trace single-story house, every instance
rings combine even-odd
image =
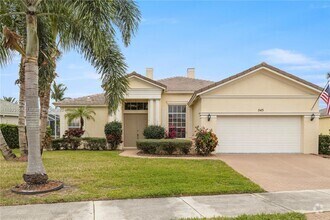
[[[327,115],[326,113],[326,109],[321,109],[320,112],[320,117],[319,124],[320,130],[320,134],[326,135],[330,135],[330,115]]]
[[[242,72],[217,82],[208,81],[195,78],[195,72],[194,68],[188,68],[186,77],[174,77],[158,80],[153,79],[153,68],[147,68],[145,77],[135,72],[127,75],[129,82],[129,90],[118,110],[113,114],[109,114],[104,95],[99,94],[66,100],[53,104],[61,108],[61,133],[70,128],[79,127],[79,120],[75,121],[68,125],[64,116],[66,109],[81,106],[90,106],[96,112],[95,121],[89,120],[85,122],[85,136],[96,137],[104,137],[104,125],[108,122],[115,120],[123,122],[123,148],[136,148],[136,139],[143,138],[143,130],[148,125],[160,125],[168,129],[174,129],[178,138],[193,138],[195,126],[202,126],[212,129],[217,135],[219,142],[216,153],[318,153],[319,117],[318,103],[312,110],[312,106],[322,89],[320,87],[265,63],[262,63]]]

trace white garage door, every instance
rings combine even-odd
[[[300,153],[301,123],[300,117],[266,116],[220,116],[217,121],[217,136],[219,140],[219,145],[216,151],[219,153]]]

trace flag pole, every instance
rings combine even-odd
[[[330,71],[327,75],[328,81],[324,87],[322,91],[317,98],[314,103],[311,109],[312,111],[315,106],[321,95],[324,91],[330,82]]]

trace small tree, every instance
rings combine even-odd
[[[70,109],[66,110],[65,118],[67,118],[69,124],[75,119],[79,118],[80,120],[80,129],[83,130],[84,122],[84,118],[88,120],[92,120],[95,121],[94,117],[91,115],[96,115],[96,113],[91,109],[85,106],[81,107],[79,107],[74,109]]]
[[[208,129],[203,127],[196,127],[195,140],[194,138],[195,144],[195,149],[198,154],[205,156],[209,155],[212,151],[213,152],[218,144],[218,139],[216,135],[212,132],[212,129]]]
[[[117,148],[122,141],[122,125],[121,123],[117,121],[112,121],[114,122],[107,123],[104,130],[106,137],[108,143],[109,143],[111,151],[112,150],[118,149]]]

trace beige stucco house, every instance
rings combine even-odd
[[[247,70],[217,82],[195,79],[195,73],[193,68],[188,68],[186,77],[175,77],[158,80],[153,79],[153,69],[148,68],[145,76],[135,73],[128,74],[129,84],[129,90],[123,102],[114,114],[109,114],[103,93],[63,101],[54,104],[61,108],[61,133],[69,127],[79,127],[79,122],[68,125],[64,116],[66,109],[81,106],[90,106],[96,113],[95,121],[86,121],[85,130],[85,136],[98,137],[104,137],[104,125],[110,121],[116,120],[123,122],[123,148],[135,148],[136,139],[143,138],[143,129],[148,125],[160,125],[168,129],[175,129],[178,138],[192,138],[195,126],[202,126],[213,129],[219,139],[219,145],[216,150],[217,153],[318,153],[319,117],[318,105],[311,109],[313,103],[323,89],[313,84],[265,63],[262,63]]]
[[[326,114],[326,109],[321,109],[320,112],[320,117],[319,124],[320,130],[320,134],[326,135],[330,135],[330,116]]]

